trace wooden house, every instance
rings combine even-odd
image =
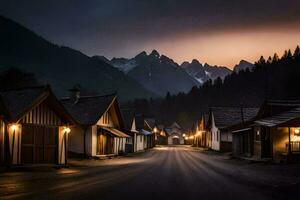
[[[71,116],[57,99],[51,90],[49,86],[43,86],[39,87],[34,87],[10,90],[0,92],[0,144],[1,148],[0,152],[1,156],[1,162],[10,165],[37,164],[54,164],[63,165],[67,164],[68,133],[70,132],[70,127],[74,122]]]
[[[69,138],[69,150],[72,155],[83,155],[87,157],[98,157],[119,155],[125,152],[126,138],[131,137],[120,130],[124,130],[124,123],[117,99],[115,95],[89,96],[81,96],[78,93],[69,98],[65,98],[61,101],[66,108],[76,121],[76,126],[73,128],[72,133]]]
[[[254,129],[254,146],[253,155],[258,158],[262,158],[271,159],[277,162],[285,160],[300,159],[300,101],[268,101],[263,104],[258,114],[257,120],[255,120]]]
[[[165,129],[167,133],[168,137],[168,145],[177,145],[184,144],[184,139],[183,134],[184,134],[181,127],[178,123],[174,122],[172,125],[166,128]]]
[[[166,131],[165,130],[164,125],[157,125],[156,128],[156,133],[157,131],[156,137],[156,141],[155,139],[156,144],[161,145],[167,145],[168,143],[168,136]]]
[[[232,131],[228,128],[234,125],[238,124],[253,118],[257,112],[257,108],[252,108],[230,107],[211,107],[210,110],[209,117],[207,125],[207,129],[209,136],[211,139],[211,149],[218,151],[227,152],[232,151]]]
[[[146,120],[144,116],[140,114],[141,115],[137,116],[139,122],[138,123],[140,134],[141,132],[144,136],[144,148],[147,149],[153,148],[155,145],[155,139],[157,132],[157,130],[155,124],[149,125],[149,120]]]
[[[200,120],[197,122],[195,131],[194,135],[193,146],[197,147],[210,148],[211,148],[211,138],[209,133],[206,129],[206,123],[205,119],[208,119],[203,116],[202,116],[201,120]]]
[[[127,140],[130,139],[130,143],[127,144],[128,148],[127,147],[127,152],[130,152],[128,153],[143,151],[144,149],[144,135],[138,131],[142,128],[139,121],[139,117],[137,120],[136,116],[135,111],[131,109],[122,109],[123,116],[125,123],[125,133],[131,136],[131,138],[127,138]],[[142,125],[143,127],[143,123],[142,121]]]

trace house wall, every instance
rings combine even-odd
[[[126,138],[122,138],[116,137],[114,139],[114,154],[118,155],[120,151],[121,152],[125,152],[125,150]]]
[[[253,155],[253,146],[254,142],[253,135],[254,130],[252,129],[248,129],[250,130],[245,130],[233,133],[232,150],[234,156],[238,157],[242,156],[246,156],[249,157]]]
[[[135,134],[136,139],[135,142],[136,140],[135,152],[142,151],[144,150],[144,136],[142,135]]]
[[[228,142],[232,142],[232,133],[228,131],[224,132],[225,131],[222,131],[221,136],[221,141]]]
[[[84,129],[82,127],[78,126],[73,126],[71,132],[69,135],[69,139],[68,148],[69,146],[68,150],[73,153],[79,154],[83,154],[84,152],[84,139],[83,141],[84,135]]]
[[[258,141],[256,138],[257,138],[256,134],[257,136],[257,131],[261,131],[261,128],[259,126],[255,126],[257,127],[254,127],[254,140],[253,155],[256,157],[261,158],[261,142],[260,137]],[[260,134],[261,136],[261,133]]]
[[[77,125],[77,126],[72,127],[71,133],[69,135],[69,139],[68,148],[70,152],[78,154],[83,154],[84,152],[84,134],[86,130],[86,154],[89,156],[96,156],[97,146],[97,128],[94,124],[94,126],[90,126],[85,130],[86,129],[82,127]]]
[[[212,126],[211,131],[212,143],[212,147],[211,147],[213,150],[220,151],[220,132],[218,128],[214,126]]]
[[[205,137],[206,143],[206,147],[211,148],[212,148],[212,136],[210,131],[206,131],[206,139]]]
[[[9,158],[10,159],[9,162],[14,165],[21,164],[21,145],[22,129],[22,125],[20,124],[18,124],[16,130],[12,130],[11,125],[7,125],[8,137],[9,152],[7,153],[10,155]]]
[[[64,127],[62,126],[59,127],[58,140],[58,164],[66,164],[66,160],[67,160],[65,156],[67,154],[65,153],[68,148],[68,139],[69,135],[68,133],[65,138],[65,133],[66,134],[64,131]],[[66,138],[66,147],[65,144],[65,140]]]

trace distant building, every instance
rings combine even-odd
[[[182,129],[181,127],[178,123],[174,122],[171,126],[165,128],[165,130],[168,136],[168,145],[175,145],[184,144],[184,139],[183,134],[184,134]]]

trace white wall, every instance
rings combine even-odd
[[[135,141],[135,152],[142,151],[144,150],[144,137],[143,135],[139,135],[135,134],[136,141],[135,139],[136,143]]]
[[[220,150],[220,132],[217,127],[213,126],[211,129],[212,141],[212,149],[218,151]]]

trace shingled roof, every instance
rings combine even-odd
[[[288,122],[295,119],[300,119],[300,108],[294,108],[294,109],[278,114],[273,116],[261,119],[255,121],[255,123],[264,126],[271,127],[280,126],[280,125]]]
[[[28,112],[36,106],[42,102],[47,99],[51,104],[56,111],[58,113],[66,118],[72,122],[74,121],[53,93],[49,85],[45,86],[42,86],[22,88],[15,89],[2,91],[0,93],[0,115],[3,115],[6,120],[16,122]]]
[[[93,125],[97,123],[102,116],[108,109],[116,99],[116,95],[114,94],[109,94],[111,95],[91,96],[85,96],[81,97],[75,102],[73,98],[65,98],[61,100],[62,103],[77,122],[81,125]]]
[[[212,115],[213,113],[215,125],[220,129],[224,129],[228,127],[232,126],[236,124],[242,123],[243,121],[247,121],[252,119],[257,115],[259,108],[249,108],[233,107],[212,107],[211,110]],[[211,127],[212,120],[210,114],[210,118],[208,122],[208,126],[206,127]]]

